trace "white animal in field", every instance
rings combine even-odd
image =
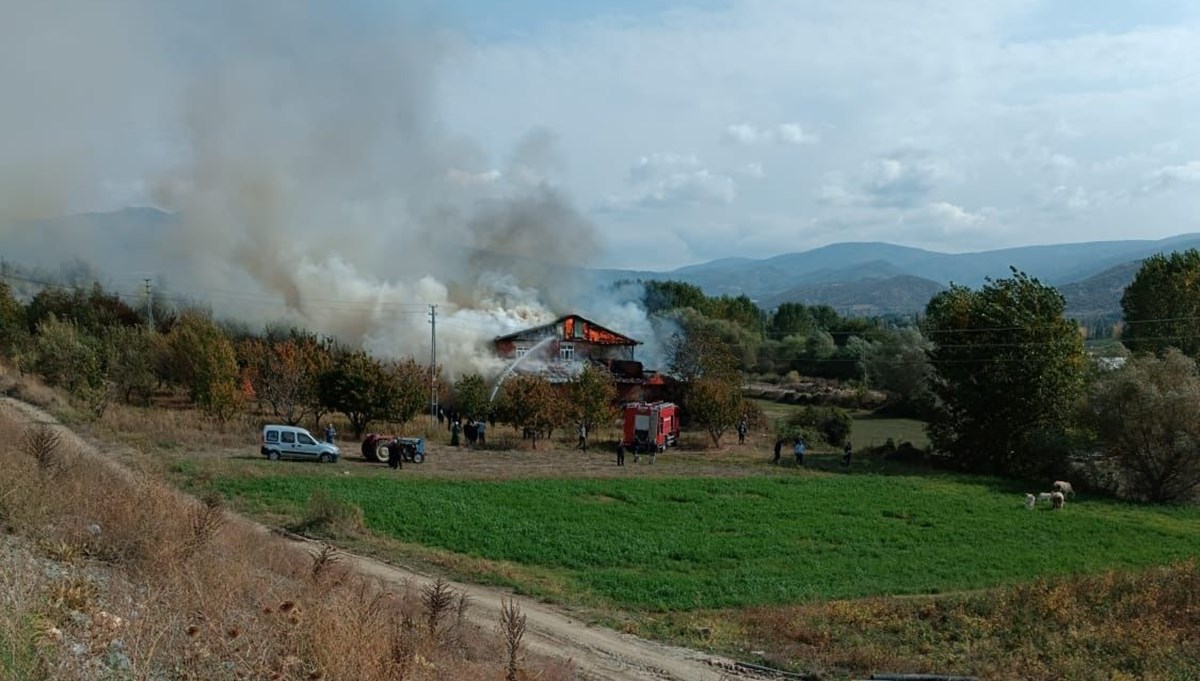
[[[1055,481],[1052,486],[1053,491],[1061,493],[1066,496],[1074,496],[1074,492],[1071,483],[1064,481]]]
[[[1063,493],[1055,490],[1050,496],[1053,510],[1059,510],[1063,508],[1065,503],[1065,497]]]
[[[1035,495],[1031,494],[1025,494],[1025,507],[1029,510],[1033,510],[1036,504],[1036,499]]]
[[[1043,492],[1037,494],[1036,499],[1038,502],[1045,501],[1051,501],[1053,492]]]

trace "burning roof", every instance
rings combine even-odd
[[[521,340],[536,340],[556,336],[563,341],[581,341],[596,345],[627,346],[641,345],[641,342],[618,333],[580,316],[572,314],[561,317],[550,323],[495,338],[496,343]]]

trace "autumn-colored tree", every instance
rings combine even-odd
[[[536,449],[538,439],[547,434],[556,426],[562,423],[564,415],[563,402],[551,384],[539,375],[526,375],[512,376],[504,383],[498,413],[502,421],[530,434]]]
[[[252,362],[247,368],[252,369],[247,375],[253,388],[255,396],[268,407],[276,418],[290,425],[296,425],[302,421],[309,406],[315,401],[311,393],[317,389],[310,365],[301,346],[291,338],[270,343],[256,340],[243,341],[244,351]]]
[[[489,390],[487,384],[483,377],[477,373],[473,373],[460,377],[454,384],[454,407],[467,418],[485,419],[490,411]]]
[[[589,364],[579,373],[572,378],[569,384],[571,402],[569,406],[569,413],[573,420],[584,425],[590,434],[597,424],[612,422],[616,415],[617,390],[610,373]]]
[[[221,419],[231,417],[241,405],[242,395],[239,384],[239,372],[233,344],[209,315],[195,310],[185,312],[170,333],[168,339],[170,371],[175,381],[187,389],[191,399],[209,415]]]
[[[335,351],[331,367],[321,375],[318,381],[318,391],[321,403],[326,410],[340,412],[346,415],[354,431],[354,438],[361,438],[371,422],[386,418],[396,412],[397,391],[393,373],[379,361],[361,350],[351,350],[340,348]]]
[[[394,393],[393,409],[390,418],[398,423],[404,423],[426,411],[431,395],[429,382],[430,373],[427,367],[420,364],[412,357],[391,364],[390,370]]]

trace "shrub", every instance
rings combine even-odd
[[[364,529],[363,510],[356,505],[334,498],[322,490],[318,490],[313,494],[308,503],[305,516],[292,529],[301,534],[318,534],[331,537],[350,536],[361,533]]]

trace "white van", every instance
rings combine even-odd
[[[336,462],[341,454],[336,445],[318,440],[306,429],[294,426],[280,425],[268,425],[263,428],[260,452],[273,461],[283,458],[314,459],[320,462]]]

